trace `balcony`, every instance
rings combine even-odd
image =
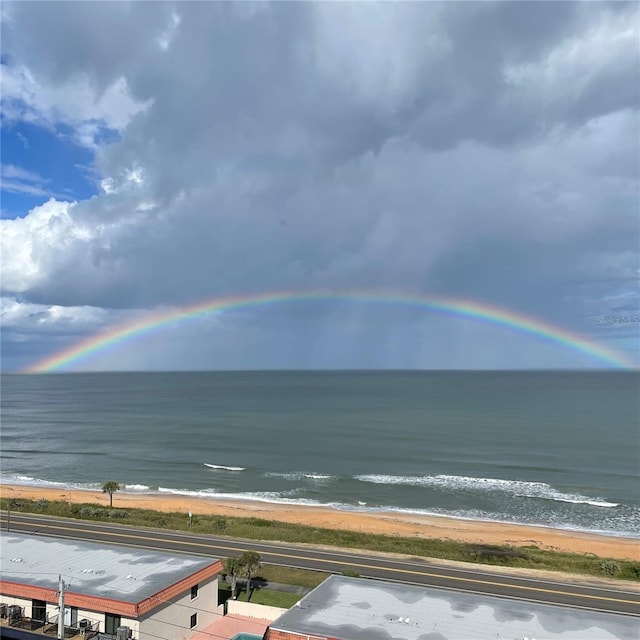
[[[30,632],[43,637],[53,638],[57,638],[58,634],[58,623],[56,619],[45,621],[37,620],[21,615],[15,615],[9,618],[4,618],[0,619],[0,629],[5,628],[12,628]],[[105,634],[100,634],[89,626],[84,628],[68,626],[64,626],[64,638],[76,640],[90,640],[99,636],[99,640],[108,640],[113,637]],[[0,637],[4,635],[0,630]]]

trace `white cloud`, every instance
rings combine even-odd
[[[181,21],[180,15],[174,11],[170,17],[170,21],[165,31],[158,36],[157,41],[158,45],[162,51],[167,51],[171,46],[172,42],[176,35],[177,29],[179,28]]]
[[[51,181],[36,173],[11,164],[3,164],[1,168],[1,177],[0,186],[1,190],[8,193],[23,194],[30,196],[65,198],[66,196],[59,194],[48,186]]]
[[[1,172],[3,180],[6,179],[14,179],[27,182],[43,183],[47,181],[38,173],[26,170],[20,167],[10,164],[1,164]]]
[[[88,74],[81,74],[60,85],[49,84],[45,79],[38,79],[31,70],[23,65],[2,64],[2,95],[0,103],[3,118],[8,122],[24,122],[52,129],[61,123],[72,128],[76,143],[95,149],[100,131],[105,128],[118,131],[122,131],[133,116],[150,107],[150,102],[140,104],[131,98],[125,77],[120,77],[101,93],[92,84]]]
[[[51,180],[43,177],[36,172],[26,170],[20,167],[10,164],[2,164],[1,169],[1,176],[0,187],[2,191],[10,193],[21,194],[32,196],[52,197],[64,199],[68,196],[59,194],[48,186]]]
[[[114,319],[114,315],[103,309],[92,307],[65,307],[58,305],[41,305],[21,302],[15,298],[7,297],[2,297],[0,301],[0,323],[6,336],[10,337],[16,332],[20,339],[26,335],[33,334],[40,336],[44,334],[80,335],[94,331],[101,325]]]
[[[36,207],[23,218],[0,221],[0,242],[2,261],[2,291],[7,292],[22,293],[46,281],[50,275],[46,269],[52,258],[60,257],[74,240],[86,239],[89,234],[87,230],[77,226],[69,213],[76,204],[52,199],[40,206]]]
[[[30,147],[30,145],[27,138],[22,133],[18,132],[15,134],[22,143],[25,149],[28,150]]]
[[[32,184],[27,184],[19,182],[15,182],[10,180],[2,180],[2,190],[7,192],[16,193],[20,193],[32,196],[48,196],[53,195],[51,191]]]
[[[118,175],[104,178],[100,182],[100,187],[105,194],[111,194],[128,192],[130,195],[134,193],[140,193],[139,187],[143,186],[144,182],[144,171],[139,165],[134,167],[127,167],[121,170]]]

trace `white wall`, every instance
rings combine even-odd
[[[31,618],[31,609],[32,603],[31,599],[26,599],[8,596],[0,595],[0,602],[5,604],[8,606],[13,605],[17,605],[23,608],[23,615]]]
[[[175,597],[163,607],[155,609],[140,619],[139,634],[135,640],[155,640],[159,637],[168,640],[180,640],[191,637],[208,626],[219,617],[218,608],[218,578],[211,578],[198,584],[198,597],[191,601],[190,589],[180,596]],[[190,618],[193,613],[197,613],[197,625],[190,630]]]
[[[83,619],[88,619],[92,624],[92,629],[102,632],[105,632],[105,613],[82,609],[77,609],[76,624]],[[137,638],[139,630],[139,621],[121,616],[121,625],[131,627],[133,638]],[[47,603],[47,613],[50,621],[57,620],[58,610],[56,605]]]
[[[0,595],[0,602],[5,604],[8,606],[13,605],[17,605],[21,607],[23,611],[23,615],[26,617],[32,617],[32,601],[33,600],[5,595]],[[57,619],[57,606],[47,603],[46,608],[46,613],[48,617],[48,620],[52,620]]]
[[[90,620],[93,624],[93,629],[104,632],[105,626],[105,616],[104,612],[98,612],[87,610],[77,609],[77,622],[85,618]],[[17,605],[22,607],[24,617],[32,617],[32,600],[10,596],[0,595],[0,602],[10,605]],[[131,627],[133,638],[137,640],[139,636],[139,623],[137,620],[121,617],[121,625]],[[58,609],[56,604],[47,603],[46,608],[47,620],[51,623],[57,621]],[[94,625],[97,621],[98,626]]]
[[[238,615],[251,617],[272,622],[281,616],[288,609],[256,604],[250,602],[235,600],[227,600],[228,614]]]
[[[158,640],[158,637],[168,640],[181,640],[191,637],[208,626],[220,616],[222,608],[218,606],[218,578],[211,578],[199,584],[198,597],[191,601],[190,588],[180,596],[174,598],[164,606],[153,610],[139,620],[121,617],[121,625],[131,627],[133,640]],[[77,621],[87,617],[92,623],[98,622],[98,630],[104,633],[105,613],[79,609],[77,613]],[[8,605],[17,605],[23,608],[23,614],[31,618],[32,600],[0,595],[0,601]],[[50,621],[57,620],[57,605],[47,603],[47,614]],[[196,626],[190,630],[190,618],[193,613],[197,613],[198,618]]]

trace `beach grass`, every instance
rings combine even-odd
[[[402,554],[416,557],[458,561],[480,564],[552,571],[607,578],[640,581],[640,562],[599,557],[595,555],[543,550],[532,545],[520,546],[477,544],[432,538],[427,539],[374,534],[314,527],[266,519],[201,515],[193,516],[190,527],[184,513],[169,513],[137,508],[110,509],[96,503],[74,504],[58,501],[11,499],[12,511],[44,514],[90,521],[107,522],[172,530],[191,531],[195,533],[253,540],[312,544],[359,550]],[[317,586],[311,582],[302,585],[294,574],[282,573],[279,577],[269,576],[270,581],[305,586]],[[2,497],[0,507],[7,511],[10,500]],[[284,573],[295,570],[280,568]],[[264,573],[272,567],[265,567]]]

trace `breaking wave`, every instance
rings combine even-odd
[[[419,486],[435,488],[488,492],[498,492],[516,497],[526,497],[609,508],[618,507],[619,503],[610,502],[600,498],[593,498],[577,494],[563,493],[546,483],[515,480],[507,480],[491,478],[478,478],[461,476],[439,475],[415,476],[401,476],[366,474],[355,476],[356,480],[377,484],[394,485]]]
[[[211,488],[199,490],[180,489],[176,489],[164,487],[159,487],[158,492],[164,494],[177,495],[198,498],[210,498],[230,500],[256,501],[260,502],[294,504],[318,506],[324,504],[318,501],[309,499],[288,497],[295,495],[295,491],[287,492],[245,492],[229,493],[219,492]]]
[[[11,476],[0,476],[0,482],[4,484],[14,484],[20,486],[30,486],[48,488],[55,488],[73,490],[95,491],[97,490],[102,491],[102,484],[98,483],[82,483],[64,482],[47,480],[26,475],[15,474]],[[152,488],[143,484],[130,484],[120,483],[120,490],[123,492],[138,493],[153,492]]]
[[[536,505],[533,511],[520,511],[517,516],[508,508],[482,509],[433,506],[425,508],[419,508],[374,502],[362,495],[346,501],[338,499],[332,500],[332,495],[307,497],[306,488],[299,486],[285,490],[239,491],[209,488],[191,489],[151,486],[131,483],[121,485],[124,493],[142,493],[181,496],[213,500],[229,500],[283,504],[304,507],[325,507],[341,511],[364,512],[383,512],[422,516],[445,516],[459,519],[504,522],[592,532],[608,535],[640,538],[640,512],[637,508],[622,506],[614,511],[606,509],[604,518],[568,522],[546,506]],[[615,505],[603,500],[563,494],[547,484],[484,478],[472,478],[461,476],[401,476],[365,475],[355,477],[357,481],[379,484],[442,487],[451,492],[457,490],[483,490],[511,497],[522,496],[579,503],[598,507]],[[85,484],[56,482],[20,474],[1,475],[1,482],[9,484],[92,491],[101,491],[101,485],[97,483]]]
[[[204,466],[214,469],[220,470],[237,471],[243,471],[247,469],[244,467],[230,466],[210,464],[208,463],[204,463]]]
[[[327,474],[323,474],[308,472],[266,472],[265,477],[275,477],[290,480],[300,480],[304,479],[317,480],[330,480],[334,478],[334,476]]]
[[[23,486],[31,486],[49,488],[72,489],[92,491],[91,490],[101,489],[102,485],[98,483],[88,483],[84,484],[80,483],[52,481],[25,475],[16,474],[9,476],[1,476],[0,481],[4,484],[13,484]]]
[[[147,492],[151,491],[151,487],[143,484],[124,484],[122,490],[126,492]]]

